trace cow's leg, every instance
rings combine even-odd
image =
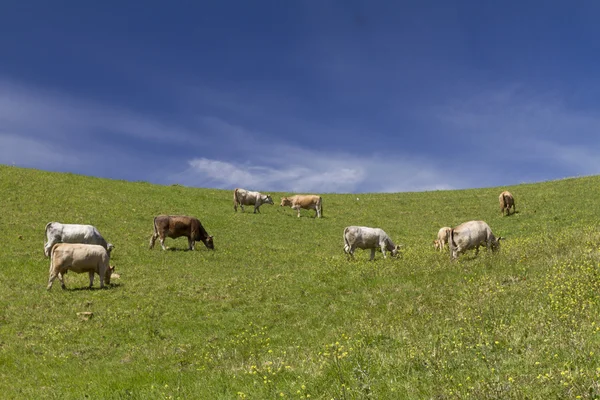
[[[105,274],[102,272],[106,272],[101,269],[99,269],[99,272],[100,288],[104,288],[105,287],[104,282],[104,278]],[[93,275],[92,276],[93,278]]]
[[[89,273],[89,279],[90,281],[89,288],[92,288],[93,286],[94,277],[94,273],[95,272],[91,271]],[[102,276],[103,275],[100,275],[101,287],[102,285],[102,280],[103,282]]]
[[[355,250],[352,246],[348,245],[345,245],[344,250],[352,259],[354,256],[354,250]]]
[[[161,244],[162,249],[165,250],[166,250],[166,248],[164,244],[165,239],[164,237],[160,237],[159,239]]]
[[[153,249],[155,242],[155,241],[158,237],[158,234],[156,233],[154,233],[151,238],[150,241],[149,245],[149,249]]]
[[[245,212],[244,207],[244,205],[240,203],[240,207],[242,212]]]
[[[64,273],[60,272],[58,272],[58,278],[61,284],[61,287],[64,291],[66,288],[64,281],[64,275],[67,271],[66,269]]]
[[[455,248],[454,250],[451,250],[451,261],[453,261],[457,259],[458,257],[458,252]]]
[[[375,256],[375,248],[371,248],[370,261],[373,261]]]
[[[380,244],[380,246],[383,256],[384,260],[386,257],[386,245],[387,244],[384,243]]]
[[[259,208],[260,206],[255,205],[254,208],[254,213],[258,213],[256,212],[260,213],[260,209]]]
[[[188,238],[188,249],[190,250],[194,250],[195,241],[193,240],[189,237]]]
[[[300,207],[297,207],[296,209],[297,213],[297,217],[300,218]]]

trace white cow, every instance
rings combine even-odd
[[[263,204],[269,204],[274,205],[273,201],[270,195],[265,195],[258,192],[252,191],[248,191],[237,187],[234,191],[234,211],[238,212],[237,211],[238,204],[240,206],[242,211],[244,211],[244,205],[254,205],[254,213],[258,212],[260,213],[259,207]]]
[[[45,229],[47,240],[44,247],[44,253],[46,257],[50,256],[52,247],[57,243],[72,243],[93,244],[102,246],[110,253],[114,247],[111,243],[107,243],[106,241],[95,227],[91,225],[68,224],[64,224],[57,222],[51,222],[46,225]]]
[[[451,253],[451,259],[453,260],[466,251],[474,248],[478,255],[479,247],[485,245],[488,250],[497,251],[500,246],[500,240],[505,239],[502,237],[495,237],[487,223],[483,221],[468,221],[452,229],[448,237],[448,242]]]
[[[438,232],[436,241],[435,239],[434,242],[434,246],[437,250],[442,251],[445,247],[445,246],[448,242],[448,236],[452,228],[448,227],[442,227]]]
[[[386,232],[379,228],[375,228],[356,226],[349,226],[344,229],[344,251],[348,254],[353,257],[356,248],[367,249],[371,249],[371,253],[370,260],[373,260],[375,255],[375,249],[379,247],[383,253],[383,257],[386,258],[386,250],[390,251],[392,256],[397,256],[401,245],[396,246],[386,233]]]
[[[57,276],[61,283],[61,287],[65,290],[64,277],[68,270],[78,273],[82,273],[89,272],[90,288],[93,286],[94,274],[97,273],[100,278],[100,287],[103,288],[105,283],[110,285],[110,280],[114,267],[109,266],[110,257],[108,252],[103,246],[86,244],[70,243],[58,243],[52,248],[51,255],[51,261],[47,289],[50,290],[54,280]]]

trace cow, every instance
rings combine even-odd
[[[244,212],[244,205],[254,205],[254,213],[258,212],[260,213],[259,207],[263,204],[269,204],[273,205],[274,203],[270,195],[265,195],[258,192],[245,190],[246,189],[236,188],[234,191],[233,201],[234,199],[234,211],[237,212],[238,204],[243,212]]]
[[[397,256],[401,247],[400,245],[396,246],[386,233],[386,232],[379,228],[375,228],[356,226],[349,226],[344,229],[343,237],[344,239],[344,251],[352,257],[356,248],[367,249],[371,249],[370,261],[374,259],[376,248],[380,247],[384,258],[386,258],[386,250],[390,251],[392,256]]]
[[[110,284],[111,275],[115,269],[109,265],[110,257],[109,253],[102,245],[72,243],[57,243],[52,247],[51,254],[51,260],[47,290],[50,290],[56,277],[59,279],[62,289],[66,289],[64,281],[64,275],[70,270],[77,273],[83,273],[88,272],[90,281],[89,288],[93,287],[94,274],[98,273],[100,281],[100,287],[104,288],[105,283]]]
[[[513,210],[513,214],[516,212],[515,203],[513,195],[508,191],[503,191],[499,196],[499,198],[500,210],[503,215],[510,215],[510,209],[512,206]]]
[[[468,221],[454,228],[452,228],[448,236],[448,242],[451,254],[451,260],[457,259],[460,254],[471,249],[475,249],[475,253],[478,254],[479,246],[486,246],[487,250],[498,251],[500,246],[500,240],[505,239],[502,237],[495,237],[487,223],[483,221]]]
[[[51,222],[46,225],[45,230],[47,241],[44,246],[44,253],[46,257],[50,256],[52,247],[57,243],[71,243],[92,244],[99,245],[105,248],[110,255],[111,251],[114,249],[114,245],[106,241],[95,227],[91,225],[69,224],[64,224],[57,222]]]
[[[308,209],[306,210],[314,209],[316,213],[315,217],[322,218],[322,198],[317,195],[296,195],[291,197],[282,197],[280,205],[281,207],[285,206],[289,206],[293,209],[297,210],[297,216],[300,217],[300,209]]]
[[[437,239],[433,242],[436,250],[443,251],[448,241],[448,235],[452,228],[448,227],[443,227],[441,228],[440,228],[437,235]]]
[[[213,236],[210,236],[197,218],[186,216],[161,215],[154,217],[154,232],[150,240],[149,248],[153,249],[156,238],[160,238],[161,248],[166,251],[164,243],[165,237],[176,238],[183,236],[188,237],[188,250],[194,250],[195,241],[202,241],[208,249],[214,249]]]

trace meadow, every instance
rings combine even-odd
[[[323,219],[313,218],[314,211],[303,211],[300,219],[293,210],[278,205],[283,193],[271,193],[276,205],[262,205],[260,214],[233,212],[232,191],[156,185],[0,166],[0,397],[7,399],[471,399],[600,399],[600,231],[600,176],[584,177],[498,188],[389,194],[323,194]],[[56,283],[51,291],[46,290],[49,262],[43,253],[45,224],[50,221],[93,224],[115,248],[111,262],[120,276],[106,289],[87,289],[88,274],[67,273],[65,291]],[[448,252],[436,252],[432,244],[439,228],[474,219],[486,220],[495,234],[506,238],[499,253],[469,252],[451,263]],[[148,249],[154,215],[181,214],[197,216],[216,243],[214,252],[197,243],[195,251],[185,251],[187,239],[165,240],[170,250]],[[382,227],[396,243],[404,245],[401,257],[384,259],[379,251],[370,263],[368,251],[357,250],[353,261],[344,254],[342,232],[348,224]],[[496,196],[505,188],[515,195],[517,214],[502,217]],[[90,319],[81,318],[81,311],[94,313]]]

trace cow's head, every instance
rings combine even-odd
[[[112,243],[108,243],[106,249],[110,257],[111,253],[111,252],[115,247]]]
[[[433,241],[434,247],[437,250],[441,249],[441,242],[439,240],[435,240]]]
[[[500,241],[506,239],[503,237],[497,237],[499,238],[494,238],[494,240],[492,240],[492,246],[491,244],[492,251],[498,251],[500,248]]]
[[[270,195],[262,195],[262,197],[263,203],[268,204],[274,205],[274,203]]]
[[[208,249],[210,249],[214,250],[214,245],[213,236],[207,236],[207,238],[203,241],[205,245]]]
[[[284,197],[281,199],[281,203],[280,206],[291,206],[292,204],[291,199],[288,198],[288,197]]]
[[[394,257],[396,257],[400,255],[400,250],[402,246],[403,245],[396,245],[391,252],[391,255]]]
[[[115,268],[114,266],[109,266],[109,267],[107,270],[106,268],[104,280],[106,285],[110,284],[111,277],[113,272],[114,272]]]

